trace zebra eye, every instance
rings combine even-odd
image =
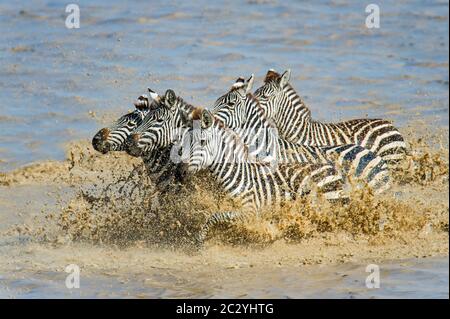
[[[228,102],[227,105],[229,107],[234,107],[235,103],[233,102]]]
[[[136,122],[131,120],[129,122],[128,120],[127,126],[135,126],[136,124]]]

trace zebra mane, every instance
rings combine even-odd
[[[294,95],[299,98],[297,102],[293,102],[291,98],[292,107],[293,107],[297,108],[301,110],[301,109],[305,110],[308,117],[311,118],[311,112],[309,108],[307,106],[302,98],[292,86],[290,83],[286,83],[284,87],[283,86],[283,91],[286,92],[291,91],[292,94],[290,95]]]
[[[278,81],[281,77],[281,75],[272,69],[269,69],[267,73],[264,80],[264,83],[267,83],[273,81]]]
[[[193,111],[191,112],[190,117],[193,120],[201,120],[201,116],[204,109],[205,108],[199,107],[194,107]]]
[[[199,108],[201,113],[202,108],[194,106],[194,105],[187,102],[181,97],[177,95],[176,94],[176,98],[174,104],[176,110],[181,113],[183,117],[188,119],[192,119],[193,113],[198,111]],[[171,107],[167,104],[165,100],[165,96],[162,96],[160,100],[161,107],[168,108],[166,109],[171,109]]]
[[[194,112],[196,112],[197,109],[202,109],[201,107],[197,107],[187,102],[182,98],[179,96],[177,96],[177,102],[176,100],[177,108],[180,110],[188,113],[188,115]]]
[[[297,97],[298,97],[298,102],[295,103],[293,101],[291,106],[306,110],[307,113],[309,117],[311,117],[311,113],[309,108],[306,105],[302,98],[292,86],[290,83],[286,83],[284,87],[282,89],[286,92],[291,91],[291,93]],[[281,79],[281,75],[271,68],[267,73],[263,83],[267,84],[271,82],[277,82]]]

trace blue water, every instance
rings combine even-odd
[[[228,1],[224,4],[203,0],[192,3],[185,1],[79,1],[81,24],[80,29],[67,29],[65,25],[67,1],[0,1],[0,89],[0,172],[38,160],[64,158],[64,143],[71,140],[91,137],[102,124],[88,114],[93,110],[97,115],[125,113],[132,106],[131,102],[149,86],[160,92],[170,88],[197,105],[208,106],[231,85],[235,78],[255,73],[259,84],[268,68],[292,69],[292,83],[304,97],[317,119],[335,120],[367,115],[391,118],[401,127],[414,120],[425,119],[437,126],[448,126],[449,91],[448,53],[448,1],[377,1],[381,11],[380,29],[366,29],[365,4],[358,1],[268,1]]]

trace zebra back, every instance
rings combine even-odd
[[[214,115],[240,136],[242,140],[250,149],[252,155],[265,162],[281,164],[292,163],[319,163],[324,164],[337,161],[342,168],[345,176],[350,176],[356,182],[361,182],[368,185],[378,191],[385,190],[389,183],[388,172],[382,159],[363,147],[353,144],[348,144],[344,147],[330,149],[294,143],[281,138],[276,127],[267,117],[257,98],[249,92],[253,78],[253,74],[247,82],[243,78],[239,78],[230,91],[217,100],[213,108]]]
[[[299,163],[292,165],[278,165],[274,166],[260,161],[250,156],[248,149],[237,134],[207,110],[203,110],[201,117],[201,129],[192,133],[194,135],[188,168],[194,172],[203,169],[208,169],[229,194],[240,199],[245,209],[257,212],[264,206],[278,205],[285,200],[291,200],[317,189],[328,199],[340,199],[345,198],[343,187],[344,182],[339,172],[330,164]]]
[[[264,85],[255,91],[255,95],[259,100],[269,118],[275,122],[281,135],[287,140],[298,144],[320,146],[337,146],[347,144],[358,144],[370,150],[384,159],[390,165],[394,165],[403,158],[406,152],[406,145],[400,132],[393,125],[391,121],[379,119],[357,119],[336,123],[324,123],[312,120],[310,111],[301,98],[289,83],[290,73],[289,69],[281,75],[270,69],[266,76]]]

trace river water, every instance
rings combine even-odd
[[[170,87],[189,101],[208,107],[240,76],[256,75],[256,85],[260,84],[268,68],[292,70],[291,83],[305,99],[316,119],[332,121],[366,115],[393,119],[400,129],[420,121],[437,130],[448,129],[449,111],[449,46],[448,1],[377,1],[381,12],[379,29],[365,28],[365,4],[357,1],[293,1],[259,0],[218,2],[202,0],[192,3],[185,1],[77,1],[80,8],[80,29],[65,28],[65,2],[33,0],[27,2],[0,1],[0,89],[0,172],[6,172],[37,161],[64,159],[66,142],[90,138],[104,123],[132,108],[132,101],[150,87],[161,93]],[[292,264],[283,268],[263,267],[256,272],[243,266],[231,270],[219,262],[204,271],[200,269],[203,259],[197,259],[193,279],[179,266],[161,265],[135,271],[122,264],[103,268],[90,265],[82,274],[82,290],[67,290],[64,285],[65,272],[61,271],[73,247],[55,249],[34,244],[5,243],[0,249],[0,297],[294,297],[328,297],[332,298],[403,297],[448,298],[448,256],[425,259],[387,260],[382,263],[381,289],[367,289],[365,285],[365,264],[349,262],[342,265],[296,268]],[[17,206],[45,188],[35,186],[29,193],[1,187],[2,198],[9,201],[0,212],[3,226],[23,221],[16,214]],[[129,253],[135,257],[133,265],[137,267],[140,255],[146,260],[175,258],[182,265],[188,257],[176,253],[145,250],[141,252],[123,252],[118,261],[126,264]],[[86,263],[90,255],[104,248],[75,246]],[[36,195],[35,209],[39,209],[41,195]],[[100,252],[105,259],[115,249]],[[211,282],[216,271],[225,275]],[[240,286],[243,280],[248,280],[249,286]],[[7,263],[11,257],[15,264]]]

